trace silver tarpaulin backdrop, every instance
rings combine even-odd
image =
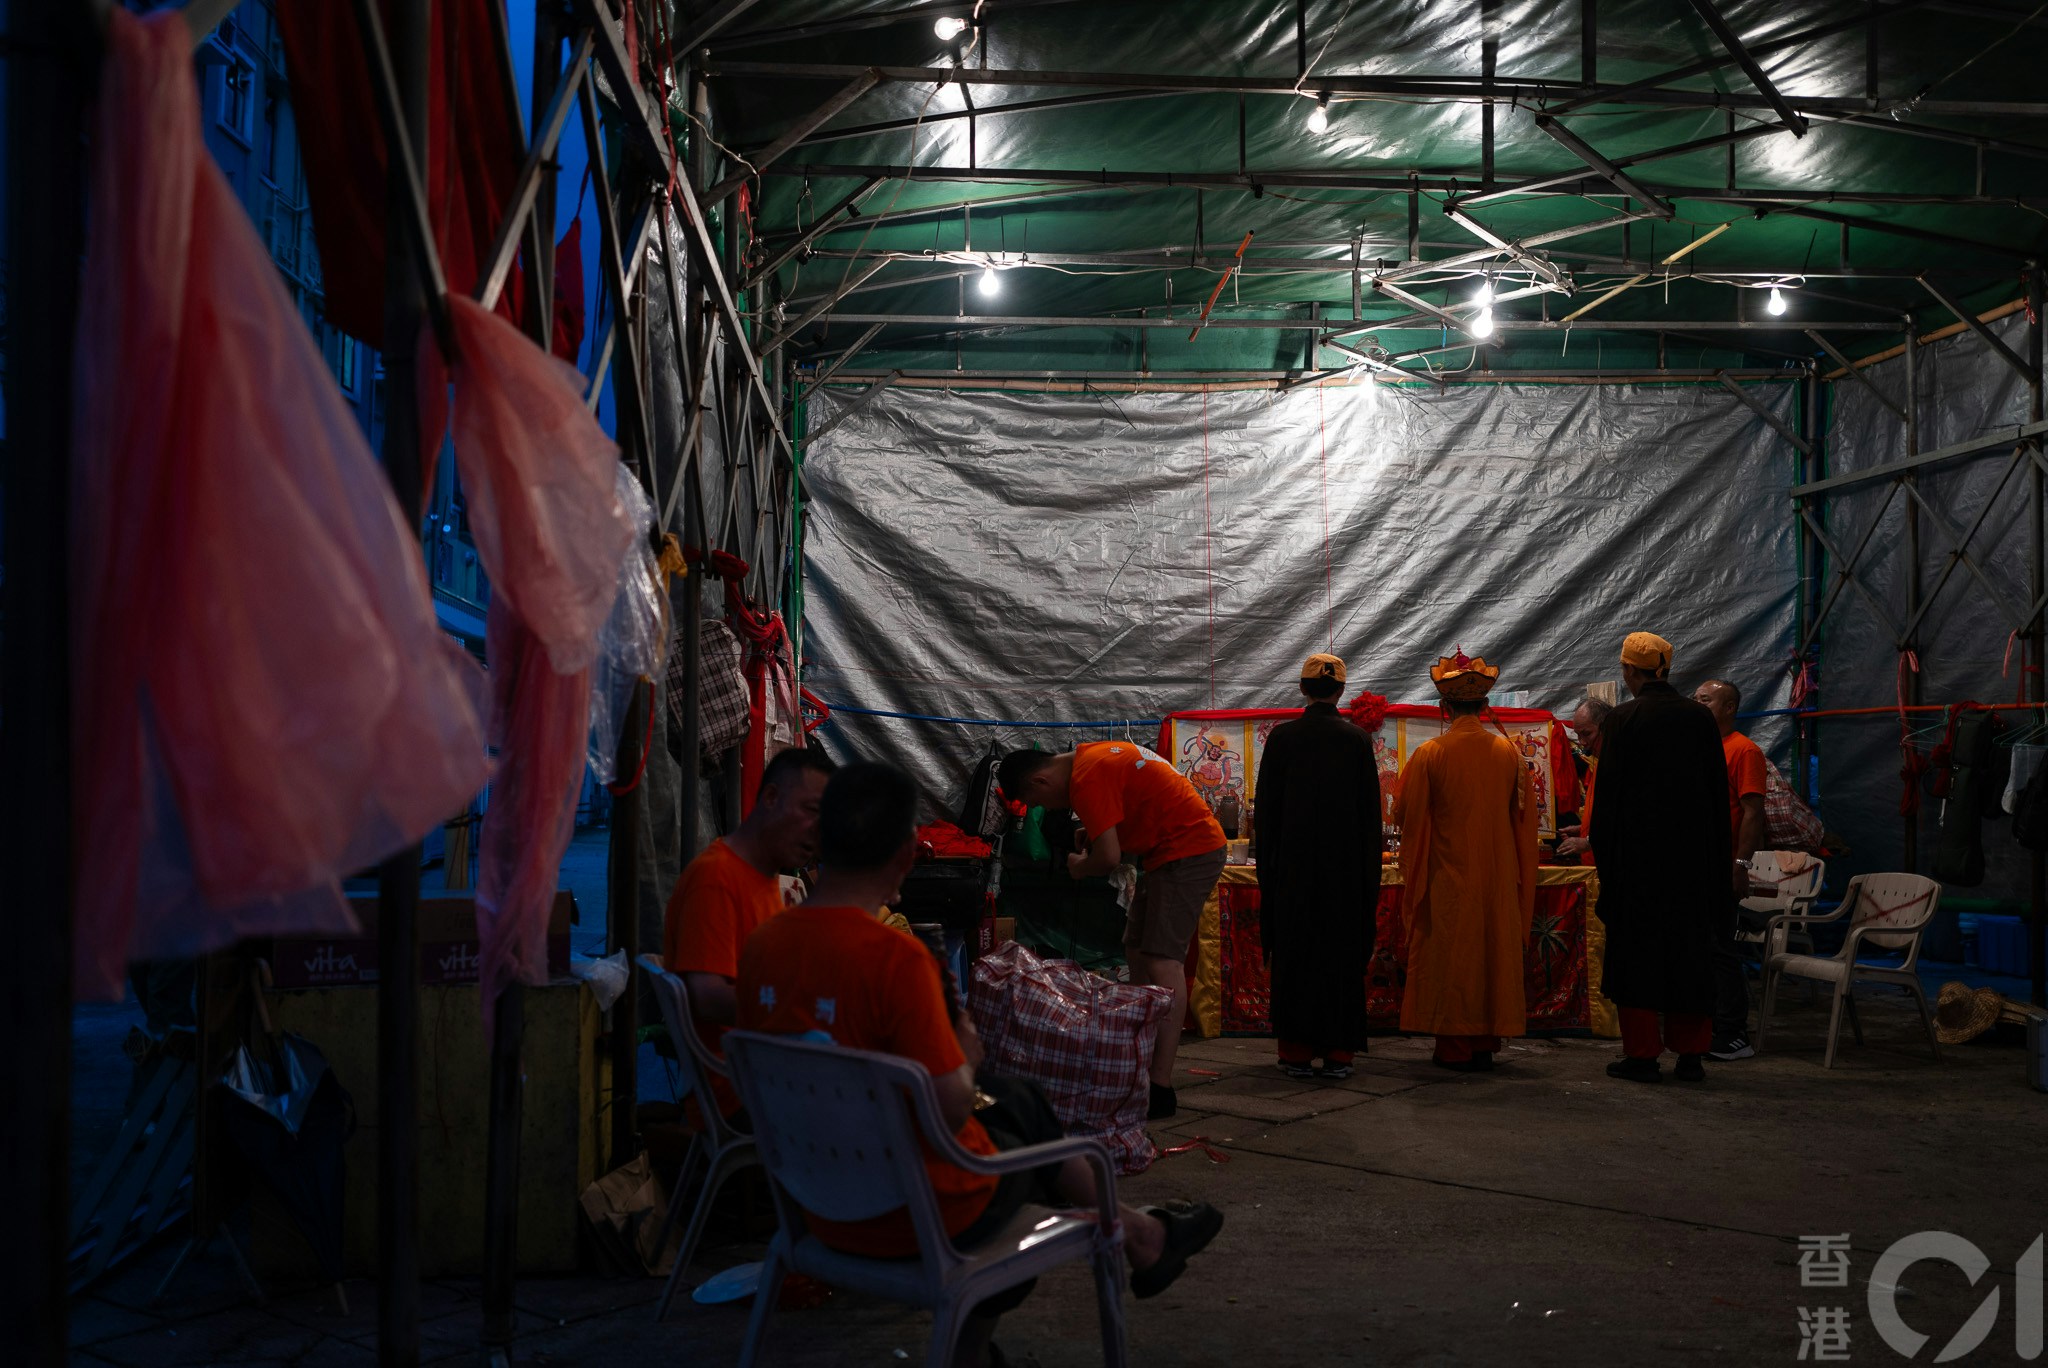
[[[1754,708],[1783,706],[1793,623],[1794,544],[1787,502],[1791,449],[1721,386],[1474,385],[1440,392],[1365,386],[1300,391],[1099,395],[885,391],[826,435],[804,460],[811,520],[805,545],[808,686],[829,703],[929,716],[1051,722],[1154,718],[1178,709],[1297,705],[1294,674],[1308,653],[1333,649],[1348,661],[1351,687],[1405,702],[1433,702],[1427,667],[1458,647],[1502,665],[1499,699],[1521,690],[1528,705],[1567,709],[1586,683],[1617,678],[1619,641],[1629,629],[1655,629],[1677,644],[1681,688],[1713,673],[1736,677]],[[825,733],[839,752],[905,763],[945,806],[956,802],[971,762],[991,743],[1059,748],[1099,734],[841,716]],[[813,430],[843,410],[850,397],[827,391],[807,415]],[[1779,415],[1791,414],[1791,386],[1766,383],[1753,392]],[[1785,729],[1764,727],[1758,739],[1774,746]]]
[[[2030,476],[2006,450],[1924,468],[1918,489],[1935,511],[1921,517],[1921,585],[1933,600],[1917,631],[1920,694],[1927,703],[2008,702],[2017,698],[2022,651],[2009,636],[2030,605]],[[1898,632],[1908,620],[1908,495],[1879,480],[1832,497],[1826,511],[1831,537],[1850,553],[1879,520],[1856,573],[1885,616],[1854,586],[1846,587],[1823,625],[1821,696],[1825,708],[1892,707],[1900,694]],[[1900,725],[1894,716],[1879,716],[1818,722],[1822,814],[1852,845],[1842,872],[1902,868],[1905,819],[1900,816]],[[2028,389],[2017,374],[1971,333],[1920,348],[1916,373],[1921,450],[1932,450],[2028,420]],[[1898,460],[1906,454],[1904,426],[1861,385],[1846,378],[1832,385],[1833,418],[1827,438],[1828,472],[1835,475]],[[2025,899],[2029,865],[2002,812],[1982,827],[1988,877],[1980,888],[1950,890],[1960,896]],[[1959,563],[1936,594],[1950,561],[1951,533],[1968,530],[1995,495],[1969,549],[1989,588]],[[1919,820],[1919,872],[1929,872],[1941,803],[1923,790]],[[1894,358],[1863,372],[1894,403],[1904,403],[1905,364]],[[2025,356],[2025,317],[2017,313],[1990,325],[2007,345]],[[1916,738],[1923,752],[1941,739],[1937,731]],[[1937,728],[1940,717],[1921,717],[1914,729]]]

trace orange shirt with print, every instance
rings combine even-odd
[[[1099,742],[1078,746],[1068,792],[1071,810],[1092,841],[1115,826],[1121,852],[1148,871],[1166,863],[1219,850],[1225,846],[1225,836],[1219,822],[1191,783],[1160,755],[1131,742]]]
[[[859,908],[803,905],[776,916],[748,941],[740,960],[737,1016],[742,1029],[780,1034],[824,1033],[844,1047],[892,1054],[921,1065],[936,1078],[956,1071],[966,1061],[949,1020],[938,965],[922,941],[881,923]],[[909,1257],[919,1251],[909,1212],[901,1208],[871,1220],[846,1224],[809,1217],[812,1232],[836,1250],[873,1257]],[[997,1187],[996,1177],[972,1174],[935,1156],[927,1145],[923,1159],[947,1232],[956,1236],[982,1215]],[[997,1150],[979,1121],[970,1115],[955,1135],[963,1147],[974,1154],[993,1155]]]
[[[1739,851],[1742,825],[1742,799],[1746,796],[1764,797],[1766,790],[1766,776],[1767,762],[1763,752],[1750,738],[1738,732],[1731,732],[1722,739],[1729,784],[1731,840]]]
[[[779,878],[759,872],[720,838],[691,861],[676,884],[664,913],[663,961],[672,974],[705,973],[736,981],[742,948],[753,932],[784,907]],[[723,1115],[732,1116],[741,1109],[741,1101],[728,1079],[713,1077],[712,1090]],[[698,1035],[714,1053],[722,1054],[720,1039],[727,1028],[719,1023],[698,1021]]]

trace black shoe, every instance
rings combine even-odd
[[[1457,1072],[1477,1072],[1490,1071],[1494,1067],[1490,1054],[1476,1053],[1469,1058],[1459,1061],[1452,1061],[1432,1056],[1432,1061],[1437,1067]]]
[[[1310,1062],[1297,1062],[1283,1061],[1278,1062],[1280,1070],[1291,1078],[1306,1079],[1316,1076],[1317,1071]]]
[[[1701,1056],[1696,1054],[1679,1055],[1673,1078],[1682,1082],[1701,1082],[1705,1080],[1706,1074],[1701,1061]]]
[[[1609,1076],[1630,1081],[1649,1083],[1661,1082],[1662,1071],[1656,1059],[1644,1059],[1626,1058],[1608,1064],[1606,1071]]]
[[[1753,1046],[1741,1032],[1728,1037],[1717,1039],[1708,1053],[1709,1057],[1725,1062],[1753,1057],[1756,1052]]]
[[[1152,1266],[1131,1273],[1130,1285],[1135,1298],[1144,1299],[1163,1293],[1185,1269],[1188,1259],[1203,1249],[1223,1227],[1224,1214],[1205,1202],[1177,1202],[1171,1207],[1148,1207],[1142,1209],[1162,1222],[1165,1227],[1165,1245],[1160,1258]]]
[[[1313,1071],[1316,1076],[1332,1080],[1340,1080],[1350,1077],[1353,1072],[1353,1065],[1349,1063],[1336,1064],[1326,1063]]]
[[[1170,1118],[1177,1113],[1177,1093],[1173,1087],[1150,1083],[1147,1120],[1158,1120]]]

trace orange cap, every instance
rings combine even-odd
[[[1346,682],[1346,669],[1343,661],[1334,654],[1320,653],[1310,656],[1303,664],[1300,676],[1303,681],[1329,679],[1341,684]]]
[[[1626,637],[1621,650],[1621,663],[1654,672],[1667,670],[1672,664],[1674,649],[1671,643],[1656,634],[1647,632],[1633,632]]]

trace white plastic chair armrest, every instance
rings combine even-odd
[[[1099,1223],[1105,1235],[1118,1232],[1119,1217],[1115,1186],[1115,1171],[1106,1145],[1097,1138],[1072,1136],[989,1155],[975,1154],[960,1144],[937,1110],[935,1092],[928,1086],[913,1093],[913,1102],[921,1129],[939,1157],[970,1172],[993,1175],[1026,1170],[1073,1157],[1082,1158],[1096,1171]]]
[[[1783,913],[1772,916],[1767,924],[1769,928],[1794,925],[1811,925],[1829,923],[1839,920],[1850,910],[1851,905],[1846,900],[1833,911],[1827,914],[1807,913]]]

